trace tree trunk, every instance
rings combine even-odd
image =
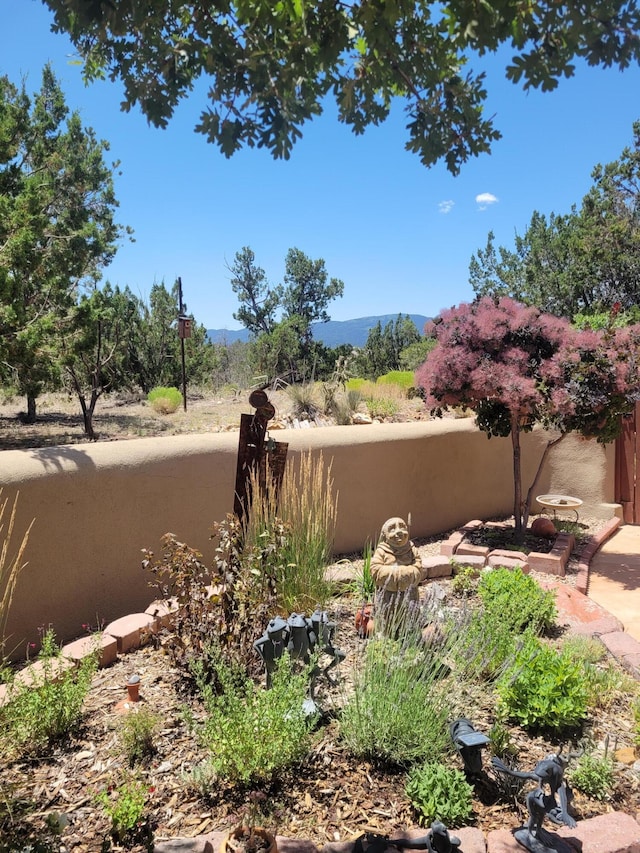
[[[524,531],[522,517],[522,496],[521,473],[521,461],[520,430],[517,415],[511,415],[511,435],[513,451],[514,502],[513,510],[515,529],[515,543],[521,543],[524,541]]]
[[[83,415],[84,429],[85,433],[90,440],[97,440],[98,437],[94,431],[93,426],[93,417],[97,401],[102,391],[94,387],[92,390],[89,405],[87,406],[83,395],[80,399]]]
[[[25,423],[32,424],[36,422],[36,396],[28,393],[27,396],[27,411],[25,419]]]
[[[526,530],[531,509],[531,503],[536,485],[538,481],[548,454],[550,450],[561,442],[569,433],[562,433],[559,437],[548,442],[542,455],[533,481],[528,491],[525,503],[523,509],[523,521],[524,529]]]
[[[93,414],[93,409],[84,405],[84,401],[82,407],[83,419],[84,431],[87,437],[91,440],[95,440],[96,438],[93,428],[92,422]]]

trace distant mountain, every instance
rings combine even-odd
[[[326,323],[312,323],[313,336],[315,340],[321,341],[327,346],[332,348],[344,343],[359,347],[365,344],[370,331],[379,321],[383,329],[390,322],[394,322],[399,314],[386,314],[377,316],[372,316],[343,321],[330,321]],[[236,330],[218,329],[209,329],[207,334],[211,342],[231,344],[237,341],[249,341],[249,332],[245,329]],[[430,318],[418,314],[409,314],[421,334],[424,326]]]

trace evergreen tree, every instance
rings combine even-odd
[[[113,221],[117,203],[113,189],[113,172],[117,164],[107,165],[104,159],[109,145],[96,139],[93,130],[82,127],[79,115],[68,111],[63,94],[49,66],[44,67],[41,87],[31,102],[23,86],[19,89],[5,77],[0,77],[0,360],[8,377],[27,398],[27,421],[36,420],[36,399],[46,385],[60,382],[58,351],[59,332],[80,297],[84,286],[94,284],[114,255],[125,230]]]

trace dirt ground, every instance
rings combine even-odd
[[[180,673],[160,649],[148,646],[121,657],[114,665],[96,673],[86,704],[82,726],[74,736],[37,761],[8,762],[0,757],[0,775],[13,796],[14,813],[4,825],[0,808],[0,832],[18,844],[38,837],[51,839],[50,853],[92,853],[127,849],[139,853],[149,849],[149,834],[156,840],[194,836],[235,825],[246,802],[246,789],[221,782],[204,797],[190,775],[203,758],[203,750],[183,711],[188,702],[197,721],[204,713],[197,700],[186,697]],[[387,834],[416,826],[416,815],[405,793],[403,771],[352,758],[341,739],[329,691],[325,718],[316,731],[312,749],[302,766],[281,775],[264,789],[269,805],[268,825],[284,836],[312,839],[319,847],[326,842],[352,838],[367,830]],[[144,833],[123,846],[109,838],[109,819],[95,797],[119,784],[129,771],[144,782],[147,789]],[[159,721],[154,738],[155,753],[131,772],[121,743],[122,715],[117,712],[126,697],[125,682],[134,671],[141,677],[140,703],[132,710],[149,709]],[[483,756],[485,772],[475,785],[472,823],[485,833],[496,828],[517,828],[528,819],[522,796],[510,802],[500,798],[487,754]],[[615,790],[602,802],[575,791],[574,807],[579,820],[615,809],[635,815],[640,801],[639,780],[628,765],[617,762]],[[630,698],[615,691],[611,704],[591,717],[583,735],[596,744],[610,736],[613,750],[632,745]],[[347,594],[333,600],[328,611],[338,625],[335,644],[348,653],[342,669],[348,670],[363,644],[353,629],[357,602]],[[530,736],[516,726],[510,729],[521,769],[529,769],[560,744],[541,736]],[[479,731],[488,731],[496,715],[487,690],[480,685],[466,701],[473,707],[473,721]],[[55,841],[48,830],[53,815],[64,815],[65,829]],[[450,606],[455,604],[449,580],[438,580]],[[451,760],[452,766],[463,766],[455,756]],[[333,698],[340,705],[340,689]],[[433,540],[423,548],[438,547]]]
[[[124,394],[102,395],[97,404],[93,421],[98,440],[108,441],[194,433],[216,432],[239,429],[241,414],[255,411],[249,403],[249,391],[221,395],[205,392],[188,391],[186,412],[183,407],[171,414],[162,415],[156,412],[142,395]],[[44,394],[37,400],[37,419],[35,424],[24,424],[22,415],[26,410],[26,399],[12,398],[0,403],[0,450],[18,449],[87,443],[78,398],[64,394]],[[295,427],[292,399],[285,389],[266,392],[276,411],[273,422]],[[398,414],[391,419],[399,421],[429,418],[421,399],[401,400]],[[318,416],[316,420],[318,424],[332,423],[330,419]],[[366,405],[361,403],[361,411],[366,412]]]
[[[84,724],[71,740],[56,747],[52,755],[37,761],[0,762],[0,850],[3,832],[21,842],[50,836],[51,816],[63,815],[67,827],[45,850],[81,853],[124,849],[109,838],[109,820],[95,798],[115,785],[128,770],[120,741],[121,718],[114,710],[125,694],[124,682],[134,672],[141,676],[141,705],[156,713],[161,721],[155,739],[156,753],[137,772],[147,785],[146,824],[155,840],[196,835],[233,825],[243,804],[242,792],[224,784],[212,795],[203,797],[188,779],[202,757],[202,749],[184,718],[185,697],[179,674],[159,649],[148,647],[121,657],[116,664],[96,674],[85,708]],[[404,792],[403,774],[351,758],[340,739],[337,726],[330,713],[325,725],[318,730],[310,756],[304,766],[274,782],[267,792],[279,814],[277,831],[290,837],[311,838],[318,844],[354,836],[368,829],[386,834],[415,824],[416,816]],[[238,429],[241,412],[252,412],[247,392],[236,396],[192,395],[186,408],[171,415],[158,415],[144,400],[111,396],[99,400],[94,422],[101,441]],[[76,399],[57,395],[39,399],[37,424],[25,425],[18,416],[25,402],[17,399],[0,405],[0,450],[86,442]],[[501,803],[490,773],[475,790],[473,823],[483,830],[519,826],[527,818],[522,802]],[[597,744],[611,736],[613,749],[631,746],[633,726],[628,696],[616,694],[610,707],[602,708],[590,724],[587,736]],[[636,813],[640,797],[637,776],[626,765],[616,764],[616,786],[609,799],[597,802],[577,793],[575,806],[581,819],[614,809]],[[360,642],[353,628],[357,601],[342,595],[331,602],[330,615],[338,624],[337,645],[353,656]],[[530,738],[516,728],[512,733],[520,750],[519,763],[527,769],[559,745],[540,737]],[[481,689],[473,698],[474,724],[483,731],[492,724],[494,711]],[[286,421],[293,405],[286,391],[268,392],[276,410],[275,421]],[[411,400],[394,419],[410,420],[427,417],[422,401]],[[148,840],[138,839],[127,848],[136,853],[149,849]],[[14,811],[9,816],[1,805],[7,795]],[[423,541],[420,549],[439,548],[437,541]]]

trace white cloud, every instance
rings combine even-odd
[[[447,214],[453,209],[455,202],[452,200],[443,200],[438,205],[439,212],[443,214]]]
[[[475,200],[480,210],[485,210],[489,206],[498,202],[499,200],[496,196],[491,193],[484,192],[476,195]]]

